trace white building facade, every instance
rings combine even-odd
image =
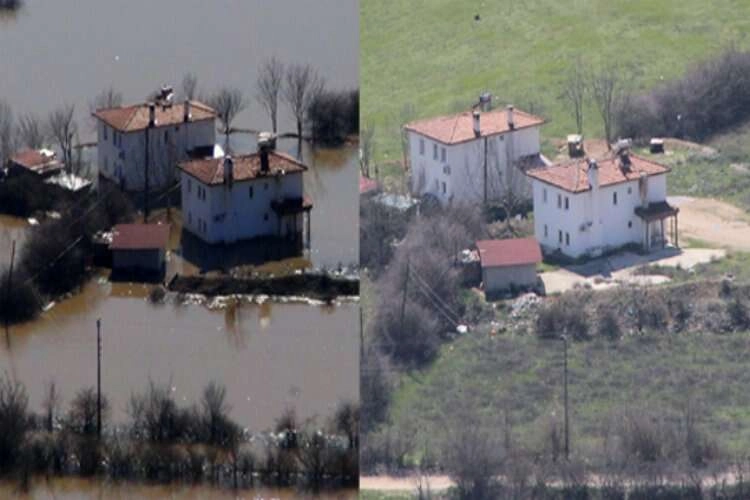
[[[572,160],[526,172],[532,181],[535,235],[545,252],[559,252],[570,257],[596,256],[629,245],[637,245],[647,251],[663,247],[670,242],[677,247],[677,209],[667,204],[666,179],[670,168],[626,152],[596,161],[588,159]]]
[[[129,191],[144,191],[146,184],[146,156],[149,164],[148,177],[149,191],[162,189],[174,183],[178,178],[177,163],[186,160],[195,154],[210,156],[216,139],[216,113],[212,108],[196,101],[188,101],[178,104],[164,100],[124,107],[97,110],[94,115],[97,119],[98,174]]]
[[[287,155],[270,151],[234,157],[188,161],[180,164],[183,228],[210,244],[229,244],[239,241],[262,237],[276,237],[309,241],[309,215],[312,205],[304,196],[303,172],[308,168]]]
[[[530,183],[523,173],[526,168],[544,165],[544,160],[540,153],[540,128],[544,120],[509,106],[505,109],[489,110],[478,110],[413,122],[405,125],[404,130],[408,139],[411,191],[415,196],[433,195],[444,205],[451,203],[471,203],[492,202],[504,196],[507,190],[511,190],[521,199],[530,198]],[[508,165],[517,167],[509,170]]]

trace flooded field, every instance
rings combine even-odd
[[[0,482],[0,497],[9,499],[60,500],[119,499],[147,500],[165,498],[179,498],[191,500],[217,499],[222,500],[238,499],[259,500],[287,500],[313,498],[320,500],[355,500],[358,495],[356,491],[344,491],[318,494],[314,496],[290,489],[283,489],[229,490],[224,491],[200,486],[163,486],[137,485],[65,478],[47,481],[42,479],[32,482],[31,491],[27,494],[19,494],[17,485],[6,482]]]
[[[204,387],[213,379],[225,384],[233,419],[254,431],[268,429],[287,407],[294,407],[301,417],[329,416],[342,399],[358,401],[358,304],[352,303],[328,307],[281,303],[245,304],[212,311],[201,305],[151,304],[146,300],[147,287],[139,285],[114,285],[95,278],[77,295],[58,304],[34,322],[12,327],[10,337],[0,344],[0,366],[27,386],[32,408],[39,411],[47,381],[55,380],[67,403],[78,389],[96,384],[96,319],[101,318],[103,343],[102,386],[112,405],[113,420],[124,421],[131,392],[145,389],[150,380],[171,385],[177,401],[186,404],[197,401]]]

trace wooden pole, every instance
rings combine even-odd
[[[407,297],[408,286],[410,275],[410,257],[411,256],[407,255],[406,269],[404,286],[401,306],[400,317],[400,328],[402,335],[403,333],[404,324],[405,318],[405,312]]]
[[[9,269],[6,287],[6,306],[8,309],[5,313],[5,323],[6,341],[10,344],[9,321],[10,307],[9,307],[11,292],[12,277],[14,264],[16,244],[16,240],[13,240],[12,243],[10,264]]]
[[[97,324],[97,435],[101,440],[102,428],[102,423],[101,414],[102,410],[101,389],[101,355],[102,351],[101,344],[101,319],[97,319],[96,326]]]
[[[563,334],[562,338],[564,345],[564,447],[565,459],[569,461],[569,422],[568,399],[568,345],[567,338]]]
[[[145,171],[144,194],[144,223],[148,223],[149,209],[149,161],[150,163],[149,139],[151,124],[145,129]]]

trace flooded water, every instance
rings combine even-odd
[[[6,482],[0,482],[0,498],[46,500],[128,499],[143,500],[166,498],[178,498],[192,500],[218,499],[223,500],[237,499],[260,500],[287,500],[313,498],[320,500],[355,500],[359,494],[353,490],[318,494],[314,496],[301,492],[288,489],[266,489],[227,491],[198,486],[156,486],[74,479],[66,479],[40,480],[32,482],[31,491],[27,494],[21,495],[18,491],[17,485]]]
[[[26,385],[33,409],[40,410],[46,383],[54,379],[67,403],[80,388],[96,385],[96,320],[101,317],[103,342],[102,386],[111,403],[113,420],[123,422],[127,417],[127,405],[132,392],[145,390],[150,380],[172,386],[176,400],[184,405],[198,401],[204,387],[213,379],[225,384],[233,418],[242,425],[256,431],[268,429],[287,407],[294,407],[302,418],[329,416],[341,400],[358,400],[358,304],[346,303],[330,307],[282,303],[245,304],[212,311],[201,305],[150,304],[145,298],[148,288],[140,285],[112,284],[95,278],[79,294],[58,304],[32,323],[12,327],[10,337],[0,344],[0,366]]]

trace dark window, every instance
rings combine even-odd
[[[569,208],[569,198],[567,197],[565,197],[565,210],[568,210]]]
[[[566,246],[569,246],[570,244],[570,238],[569,233],[566,232],[565,234],[565,238]]]
[[[557,204],[558,208],[561,208],[562,206],[562,196],[559,194],[558,193],[557,200]]]
[[[437,144],[433,144],[433,159],[436,160],[438,159],[438,148]]]
[[[108,140],[108,128],[107,124],[102,126],[103,130],[103,140]]]
[[[250,186],[249,189],[249,198],[253,198],[254,192],[253,186]]]
[[[419,145],[419,149],[420,155],[424,155],[425,151],[425,146],[424,139],[421,139],[420,137]]]
[[[266,183],[268,182],[264,183],[264,190],[267,190],[268,188],[268,183]]]
[[[546,203],[547,203],[547,192],[546,188],[543,188],[543,202]]]
[[[265,213],[264,216],[264,221],[268,221],[269,217],[268,213]]]
[[[447,190],[446,183],[444,182],[442,182],[442,190],[443,194],[446,194]]]
[[[613,205],[617,205],[617,192],[614,192],[613,195]]]
[[[446,148],[443,147],[441,150],[441,161],[444,162],[446,161]]]
[[[187,192],[190,193],[191,191],[191,181],[189,178],[187,181]]]
[[[560,229],[558,232],[558,240],[561,245],[563,241],[563,233]]]
[[[544,228],[544,237],[547,238],[548,234],[548,227],[545,223]]]
[[[632,228],[632,221],[629,221],[628,224],[628,228]]]

